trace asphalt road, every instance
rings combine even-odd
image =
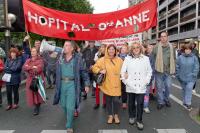
[[[130,133],[165,133],[158,129],[185,129],[189,133],[200,133],[200,126],[192,120],[189,116],[189,112],[174,100],[171,100],[172,104],[171,108],[165,108],[159,111],[156,108],[156,101],[151,101],[150,106],[151,114],[144,114],[143,121],[145,126],[143,131],[138,131],[135,126],[128,125],[128,114],[127,110],[120,109],[120,116],[121,124],[117,125],[110,125],[106,124],[107,116],[105,109],[101,108],[97,110],[93,110],[94,100],[96,100],[89,95],[87,100],[81,103],[81,112],[78,118],[75,118],[74,125],[75,133],[97,133],[101,130],[111,130],[108,132],[104,131],[101,133],[118,133],[117,129],[118,130],[126,129],[123,131]],[[62,133],[66,132],[65,125],[65,120],[64,115],[60,106],[53,106],[52,102],[54,90],[47,90],[47,94],[49,99],[46,104],[41,105],[41,112],[39,116],[32,116],[33,108],[27,107],[25,97],[24,84],[20,90],[20,106],[17,110],[5,111],[6,103],[6,99],[4,96],[4,103],[3,107],[0,107],[0,133],[41,133]],[[172,95],[181,101],[181,90],[173,86],[172,91]],[[192,103],[193,107],[198,107],[200,103],[200,98],[194,95]],[[178,85],[178,81],[174,80],[174,84]],[[7,132],[1,132],[4,130],[8,130]],[[198,93],[199,91],[199,85],[198,87]],[[116,131],[110,131],[114,129]],[[51,131],[44,131],[49,130]],[[56,130],[63,130],[59,131]]]

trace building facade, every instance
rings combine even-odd
[[[166,31],[168,32],[169,36],[169,41],[173,43],[178,44],[180,48],[181,44],[186,41],[193,40],[195,41],[197,45],[197,49],[200,49],[200,22],[200,0],[158,0],[158,23],[157,27],[153,27],[151,31],[151,34],[150,43],[155,43],[158,39],[161,32]]]

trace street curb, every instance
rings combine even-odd
[[[6,91],[6,87],[5,86],[1,88],[2,93],[3,95]],[[22,85],[26,83],[26,80],[22,80],[24,81],[21,81],[20,85]]]
[[[193,109],[192,110],[189,114],[189,115],[193,121],[194,121],[198,124],[200,125],[200,121],[197,120],[196,117],[198,113],[199,109],[197,108]]]

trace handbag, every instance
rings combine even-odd
[[[96,78],[95,78],[97,86],[98,84],[100,87],[105,80],[106,76],[106,74],[99,73],[97,75],[96,73]],[[106,65],[105,60],[104,58],[104,66],[106,70]]]
[[[102,84],[105,80],[105,76],[107,75],[100,73],[99,72],[96,76],[96,84],[98,85],[102,85]]]
[[[11,78],[11,74],[5,73],[2,78],[2,81],[6,82],[10,82]]]
[[[30,85],[30,90],[32,90],[34,92],[38,92],[38,89],[39,81],[38,77],[33,77],[33,78]]]

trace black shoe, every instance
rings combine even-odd
[[[171,107],[171,103],[168,101],[165,102],[166,107]]]
[[[183,104],[188,111],[191,111],[192,110],[192,106],[191,105]]]
[[[33,116],[39,115],[40,109],[40,104],[37,104],[35,107],[33,115],[35,115]]]
[[[87,95],[83,97],[83,100],[86,100],[87,99]]]
[[[106,108],[106,104],[103,104],[102,108],[103,106],[104,110]]]
[[[157,107],[158,110],[160,110],[165,106],[162,104],[158,104]]]
[[[95,98],[95,93],[92,93],[92,97]]]
[[[35,115],[33,116],[39,115],[39,112],[36,106],[34,109],[33,115]]]
[[[95,110],[99,108],[99,104],[94,104],[96,105],[92,108],[94,109],[95,109]]]
[[[87,99],[87,94],[85,94],[82,96],[84,101],[85,100]]]

